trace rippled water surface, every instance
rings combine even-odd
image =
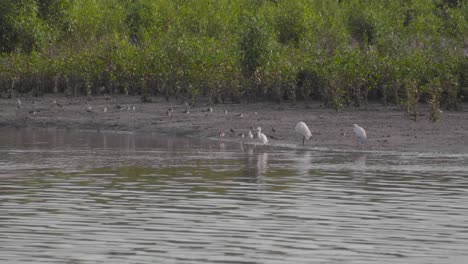
[[[282,263],[468,263],[468,155],[357,152],[352,153],[312,150],[262,148],[234,143],[169,138],[148,134],[104,133],[53,130],[23,130],[1,129],[0,134],[0,263]]]

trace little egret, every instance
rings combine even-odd
[[[18,97],[17,102],[17,108],[20,109],[22,108],[22,103],[20,99]]]
[[[253,135],[251,130],[249,130],[248,134],[247,132],[247,136],[249,139],[253,139]]]
[[[353,124],[353,130],[355,134],[356,135],[358,140],[358,144],[363,144],[363,140],[364,142],[367,138],[366,131],[361,127],[356,124]]]
[[[259,127],[256,129],[257,131],[258,138],[261,143],[265,145],[266,144],[268,143],[268,139],[267,139],[266,135],[261,132],[261,127]]]
[[[295,127],[295,131],[300,134],[303,135],[303,145],[305,145],[305,141],[306,139],[308,140],[312,135],[309,128],[308,127],[305,123],[301,121],[302,122],[297,123],[297,125]]]

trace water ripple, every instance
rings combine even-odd
[[[216,143],[170,139],[153,141],[152,137],[132,137],[127,134],[106,135],[106,147],[102,147],[102,134],[72,132],[69,141],[67,134],[53,133],[58,140],[48,133],[36,132],[36,140],[55,144],[23,145],[16,139],[16,145],[0,144],[0,186],[0,262],[11,263],[466,263],[468,259],[468,199],[467,156],[400,155],[384,153],[355,153],[253,149],[239,149],[237,145],[224,145],[223,149],[216,147]],[[76,141],[71,140],[75,137],[88,139]],[[21,135],[28,142],[27,132]]]

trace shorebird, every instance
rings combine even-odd
[[[20,109],[22,108],[22,103],[20,99],[18,97],[17,102],[17,108]]]
[[[356,124],[353,124],[353,130],[356,136],[357,136],[358,144],[358,145],[363,144],[363,143],[367,138],[366,131],[361,127]]]
[[[225,135],[226,134],[222,131],[221,130],[218,134],[219,137],[224,137]]]
[[[107,111],[107,107],[104,107],[103,112],[106,113]]]
[[[92,112],[93,107],[87,102],[85,103],[87,104],[86,111],[88,112]]]
[[[228,113],[228,112],[225,108],[224,110],[224,114],[227,115]]]
[[[54,99],[53,104],[58,107],[62,107],[63,106],[59,103],[57,103],[56,99]]]
[[[257,136],[260,142],[265,145],[268,143],[268,139],[267,139],[266,135],[261,132],[261,127],[257,127],[257,135],[259,136]]]
[[[236,116],[239,118],[243,118],[243,113],[241,113]]]
[[[303,144],[301,145],[305,145],[305,141],[306,139],[308,140],[312,135],[308,127],[304,122],[300,121],[295,127],[295,131],[303,136]]]

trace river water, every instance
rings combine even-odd
[[[0,263],[254,263],[468,263],[468,155],[461,155],[382,152],[346,152],[285,148],[255,147],[235,142],[208,141],[185,138],[172,138],[149,134],[70,131],[62,130],[0,129]]]

